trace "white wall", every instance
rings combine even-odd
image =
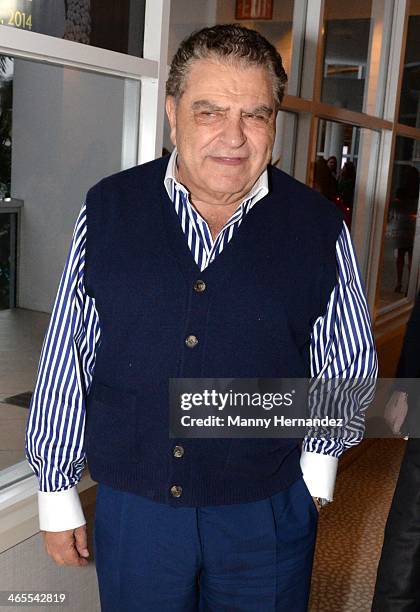
[[[13,116],[12,177],[12,196],[24,200],[21,225],[18,300],[18,307],[50,312],[67,254],[75,221],[87,189],[105,175],[118,171],[121,163],[124,86],[122,79],[22,60],[15,60]]]
[[[196,0],[192,3],[191,0],[172,0],[171,4],[168,55],[168,64],[170,64],[171,60],[183,38],[190,34],[195,30],[208,26],[212,26],[216,23],[217,5],[217,0]]]

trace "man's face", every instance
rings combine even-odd
[[[269,73],[264,67],[233,65],[220,61],[207,59],[193,61],[188,75],[184,92],[176,105],[172,97],[167,98],[166,108],[171,128],[171,139],[178,149],[178,168],[180,180],[199,198],[235,199],[235,193],[238,198],[247,193],[270,161],[275,135],[275,102]]]

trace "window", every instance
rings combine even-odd
[[[367,80],[370,34],[372,25],[371,14],[372,0],[353,0],[353,2],[343,2],[339,0],[325,0],[324,29],[325,35],[321,101],[330,104],[356,111],[363,111],[365,91]]]
[[[410,3],[410,12],[408,20],[406,46],[404,60],[402,84],[399,114],[399,121],[410,126],[420,128],[420,122],[420,49],[419,45],[420,35],[420,1],[417,0]]]
[[[17,213],[7,211],[3,211],[0,205],[0,310],[4,310],[15,306],[16,276],[15,272],[16,268],[16,251],[17,229]]]
[[[286,72],[290,73],[292,54],[292,33],[294,0],[273,0],[273,15],[271,20],[236,20],[236,0],[220,0],[216,2],[196,2],[192,3],[187,0],[174,0],[171,5],[171,17],[169,38],[168,61],[170,62],[176,50],[182,39],[194,30],[215,24],[230,23],[237,23],[249,28],[255,29],[268,39],[277,49],[281,55]]]
[[[89,45],[142,57],[143,53],[143,40],[145,9],[145,0],[0,0],[0,24],[11,27],[27,30]]]
[[[2,351],[0,373],[1,432],[0,471],[24,459],[24,431],[42,343],[68,250],[75,221],[88,189],[102,177],[121,170],[123,156],[125,168],[136,164],[138,129],[131,129],[126,116],[138,116],[139,94],[134,108],[127,108],[127,89],[138,88],[140,83],[122,78],[17,58],[13,62],[13,96],[11,170],[11,196],[24,202],[20,212],[16,299],[15,309],[14,285],[10,283],[16,263],[16,215],[7,211],[7,201],[0,205],[0,294]]]
[[[289,174],[293,176],[294,168],[294,162],[296,134],[298,118],[297,114],[283,111],[279,111],[277,116],[276,127],[276,138],[273,148],[272,163]]]
[[[10,197],[11,169],[12,114],[13,94],[13,61],[9,58],[5,56],[0,56],[0,200],[6,197]]]
[[[217,23],[232,23],[236,22],[246,27],[252,28],[258,31],[274,45],[281,56],[286,73],[289,75],[291,67],[292,51],[292,38],[293,20],[294,0],[273,0],[273,14],[271,20],[249,20],[239,21],[235,19],[235,8],[236,2],[231,0],[226,2],[219,2],[217,18]]]
[[[382,271],[380,293],[380,306],[386,306],[406,296],[411,283],[416,284],[417,280],[417,266],[414,254],[416,245],[419,241],[420,224],[419,219],[419,182],[420,160],[420,142],[400,136],[396,140],[391,190],[386,223],[385,239],[383,249]]]
[[[0,310],[8,309],[15,306],[16,282],[16,254],[18,213],[13,211],[11,203],[11,170],[12,148],[12,118],[13,96],[13,60],[5,56],[0,56]]]
[[[350,229],[352,220],[355,196],[357,166],[359,150],[360,134],[360,128],[352,125],[330,121],[319,120],[316,158],[313,165],[312,186],[337,205],[343,214],[344,219]]]

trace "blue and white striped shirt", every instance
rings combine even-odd
[[[101,334],[99,317],[93,298],[85,293],[84,274],[86,236],[86,205],[83,205],[78,217],[64,270],[60,282],[51,317],[42,348],[35,387],[31,403],[26,432],[26,454],[29,464],[39,480],[40,529],[57,531],[83,525],[83,514],[74,490],[85,466],[84,439],[85,411],[85,396],[89,389],[94,372],[96,348]],[[337,283],[331,294],[325,314],[316,320],[311,334],[310,367],[312,377],[326,379],[337,377],[377,377],[377,361],[363,286],[349,232],[344,222],[336,244]],[[175,178],[176,149],[169,161],[165,182],[165,186],[176,210],[189,247],[198,266],[203,271],[223,249],[238,230],[244,217],[251,208],[268,193],[267,172],[263,173],[248,196],[236,210],[213,241],[208,224],[190,202],[188,191]],[[337,459],[346,447],[357,443],[362,439],[364,429],[363,406],[358,406],[360,413],[356,430],[350,439],[320,439],[305,437],[301,465],[306,483],[313,495],[332,498]],[[61,520],[52,517],[58,513],[69,518]],[[329,482],[321,483],[322,471]],[[69,509],[69,503],[74,503],[74,510]],[[68,503],[67,509],[59,499]],[[355,415],[351,414],[346,417],[354,419]]]

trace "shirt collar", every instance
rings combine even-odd
[[[174,197],[175,189],[182,191],[185,195],[189,196],[189,193],[185,186],[176,180],[176,171],[177,149],[175,147],[169,159],[164,180],[164,184],[169,197],[174,202]],[[248,210],[261,199],[267,195],[269,191],[268,184],[268,174],[266,168],[259,177],[254,185],[243,201],[251,200]]]

